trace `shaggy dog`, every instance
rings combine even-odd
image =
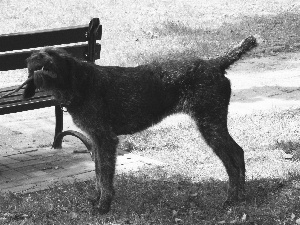
[[[245,53],[257,44],[255,37],[250,36],[223,56],[212,59],[175,60],[132,67],[100,66],[76,59],[63,50],[54,48],[45,48],[32,54],[27,63],[29,78],[25,83],[26,87],[23,94],[24,98],[31,98],[37,89],[50,90],[57,101],[68,110],[75,124],[89,135],[93,143],[94,149],[97,196],[94,203],[100,214],[109,212],[114,193],[113,180],[115,171],[116,155],[116,149],[118,142],[117,135],[131,134],[142,130],[160,121],[165,117],[174,113],[186,113],[194,119],[198,128],[206,142],[223,162],[229,177],[228,197],[224,204],[229,205],[245,197],[245,167],[243,150],[233,139],[228,132],[227,121],[228,107],[231,94],[230,82],[225,76],[225,70],[236,61]]]

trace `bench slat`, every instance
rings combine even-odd
[[[18,92],[11,95],[12,96],[4,97],[0,102],[0,115],[9,114],[7,113],[21,112],[27,110],[39,109],[40,108],[53,106],[57,105],[57,104],[50,93],[45,91],[40,91],[36,93],[36,95],[31,98],[27,100],[23,100],[21,96],[22,96],[23,92],[23,88]],[[1,89],[1,93],[0,94],[1,96],[6,93],[13,90],[19,86],[12,86],[14,87],[10,87]]]
[[[25,102],[30,100],[23,100],[22,95],[23,91],[12,95],[13,96],[6,97],[8,98],[4,97],[3,99],[0,103],[0,106],[10,104],[17,103],[21,102],[19,103]],[[36,95],[29,99],[31,100],[40,99],[52,99],[52,97],[50,93],[46,92],[39,92],[35,94]]]
[[[31,55],[34,50],[28,50],[24,51],[20,51],[5,53],[0,53],[0,71],[4,71],[18,69],[22,69],[26,67],[26,59]],[[78,45],[66,46],[61,47],[71,54],[75,57],[82,59],[85,54],[87,54],[88,50],[88,45],[86,44],[82,44]],[[96,52],[95,59],[99,59],[100,58],[100,54],[101,46],[98,42],[96,45]]]
[[[87,37],[86,37],[89,26],[84,25],[80,26],[77,26],[64,28],[43,30],[31,32],[18,33],[12,34],[8,34],[0,35],[0,52],[11,51],[25,49],[34,48],[44,46],[48,46],[66,44],[72,43],[83,42],[87,41]],[[102,30],[101,24],[97,33],[96,39],[99,40],[101,39]]]
[[[19,112],[36,109],[47,107],[49,107],[57,105],[57,103],[53,100],[50,98],[46,98],[44,99],[35,99],[28,101],[23,101],[18,103],[6,104],[3,106],[0,105],[0,115],[2,115],[12,113]]]
[[[5,97],[0,99],[0,111],[2,110],[1,107],[6,107],[9,105],[17,105],[25,103],[26,104],[30,104],[34,102],[36,102],[36,100],[44,101],[45,100],[51,100],[52,102],[52,96],[50,92],[44,91],[37,91],[37,93],[31,98],[27,100],[23,100],[22,97],[24,89],[23,87],[22,89],[17,92]],[[0,89],[0,96],[1,96],[11,91],[15,90],[18,86],[10,86],[12,87],[8,87]]]

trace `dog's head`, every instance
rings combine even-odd
[[[28,77],[30,80],[27,84],[24,91],[23,96],[25,99],[34,96],[37,89],[47,90],[51,91],[56,90],[67,90],[69,82],[69,77],[71,66],[70,58],[67,52],[61,49],[53,48],[48,47],[34,53],[27,59]]]

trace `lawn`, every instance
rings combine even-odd
[[[110,214],[103,216],[96,215],[87,199],[95,191],[93,181],[56,186],[48,190],[26,194],[9,193],[0,195],[0,224],[143,224],[281,224],[300,224],[300,203],[299,162],[300,155],[297,150],[300,144],[299,139],[300,115],[296,108],[284,111],[276,110],[244,115],[230,114],[228,123],[231,134],[245,152],[247,175],[247,198],[245,202],[229,209],[222,209],[222,202],[226,199],[227,175],[221,163],[203,141],[201,137],[196,131],[194,123],[187,117],[183,115],[168,118],[160,124],[137,134],[124,137],[123,141],[130,144],[132,152],[164,162],[165,166],[154,169],[146,168],[131,174],[118,175],[115,180],[116,194]],[[87,23],[93,17],[99,17],[103,26],[103,34],[101,58],[97,63],[101,65],[109,65],[132,66],[155,60],[163,60],[181,57],[214,57],[225,51],[250,34],[259,34],[264,42],[244,58],[270,56],[286,52],[297,52],[299,47],[300,3],[292,0],[265,0],[247,1],[237,0],[205,1],[201,0],[127,1],[114,0],[106,1],[78,0],[70,1],[50,0],[37,4],[36,0],[1,0],[0,5],[0,34],[46,29]],[[18,71],[0,72],[0,83],[21,82],[26,76],[24,70]],[[294,155],[290,159],[287,154]]]

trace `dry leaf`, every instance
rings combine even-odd
[[[229,222],[231,223],[229,224],[233,224],[237,223],[237,219],[235,219]]]
[[[241,218],[241,221],[244,222],[246,222],[249,218],[249,214],[248,216],[245,212]]]
[[[184,221],[180,220],[182,219],[176,218],[174,219],[175,223],[182,223]]]
[[[71,212],[70,215],[71,219],[77,219],[78,218],[78,214],[74,212]]]
[[[172,217],[175,217],[178,213],[176,210],[172,210]]]
[[[195,194],[191,194],[190,197],[194,197],[198,196],[198,193],[193,193]]]
[[[291,220],[294,220],[295,218],[295,214],[293,212],[291,215]]]

